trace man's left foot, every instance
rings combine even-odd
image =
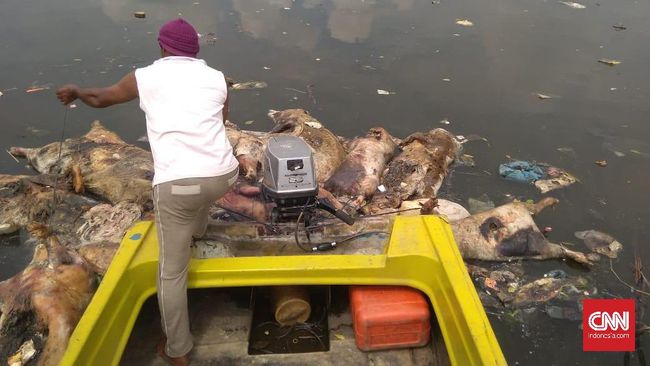
[[[170,365],[175,366],[189,366],[189,353],[183,356],[177,357],[171,357],[166,354],[165,349],[166,342],[166,338],[162,338],[160,342],[158,343],[157,348],[157,352],[160,357],[166,362]]]

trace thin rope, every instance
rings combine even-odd
[[[57,193],[59,177],[61,172],[61,168],[60,166],[62,154],[62,149],[65,136],[65,131],[68,114],[68,106],[64,106],[64,116],[62,126],[61,135],[59,143],[59,149],[57,161],[56,166],[58,169],[55,176],[55,183],[53,188],[53,192],[52,203],[50,209],[49,225],[51,230],[51,226],[57,204]]]

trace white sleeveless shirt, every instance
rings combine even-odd
[[[141,108],[146,114],[147,133],[152,151],[155,171],[153,185],[184,178],[210,177],[222,175],[235,169],[238,164],[226,134],[222,112],[227,95],[227,85],[223,74],[207,65],[203,60],[179,56],[172,56],[158,59],[152,65],[135,70]]]

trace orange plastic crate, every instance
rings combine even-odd
[[[430,336],[430,312],[428,304],[424,296],[417,290],[408,287],[388,286],[350,286],[350,303],[356,343],[359,349],[366,351],[423,346],[429,342]]]

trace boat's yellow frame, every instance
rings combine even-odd
[[[401,216],[396,218],[386,252],[379,255],[315,255],[194,259],[190,263],[188,288],[285,285],[403,285],[418,289],[430,298],[452,365],[506,365],[505,359],[456,245],[449,224],[437,216]],[[117,365],[143,303],[156,292],[156,276],[158,257],[157,237],[153,222],[145,221],[136,224],[128,231],[98,289],[71,337],[61,365]]]

